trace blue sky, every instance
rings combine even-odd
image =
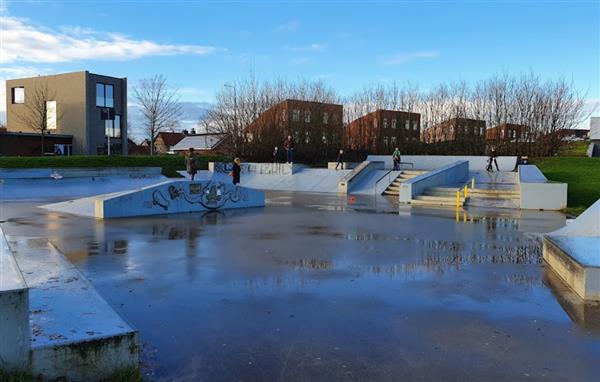
[[[581,91],[587,91],[590,105],[600,101],[600,1],[389,1],[296,1],[292,2],[252,1],[219,2],[211,1],[105,1],[2,1],[2,45],[0,58],[2,79],[40,74],[84,70],[136,80],[163,73],[173,85],[181,89],[183,99],[190,102],[212,102],[215,91],[229,81],[242,78],[252,70],[260,78],[322,78],[344,95],[374,82],[409,81],[425,89],[444,81],[481,79],[503,72],[515,73],[531,71],[548,78],[570,77]]]

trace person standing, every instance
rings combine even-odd
[[[272,156],[273,163],[278,163],[278,153],[279,151],[277,146],[275,146],[273,151]]]
[[[393,168],[394,170],[398,170],[400,167],[401,157],[401,153],[398,147],[396,147],[392,155],[393,159]]]
[[[337,156],[337,164],[336,162],[335,170],[338,170],[338,166],[341,166],[342,171],[344,168],[343,161],[343,157],[344,151],[341,149],[340,149]]]
[[[295,143],[291,135],[288,135],[286,140],[284,142],[284,147],[286,151],[287,157],[287,163],[293,163],[295,146]]]
[[[492,165],[494,164],[496,168],[496,171],[499,171],[499,167],[497,161],[497,154],[494,147],[492,147],[490,153],[489,159],[488,160],[488,164],[486,170],[489,172],[493,171],[493,167]]]
[[[195,155],[194,148],[189,148],[185,161],[186,161],[186,168],[187,172],[190,176],[192,181],[193,181],[197,172],[197,159]]]
[[[233,184],[235,185],[240,183],[241,168],[240,163],[241,165],[241,161],[240,158],[235,158],[232,165],[232,170],[230,174],[232,177]]]

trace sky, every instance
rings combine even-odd
[[[260,79],[321,79],[338,90],[341,95],[348,95],[366,85],[395,82],[417,84],[422,89],[457,80],[475,81],[499,74],[532,72],[549,79],[563,77],[572,80],[577,89],[587,94],[586,109],[600,116],[600,1],[366,1],[182,1],[103,0],[99,1],[0,1],[0,66],[1,88],[0,121],[5,122],[5,79],[83,70],[118,77],[127,77],[130,84],[157,74],[165,75],[172,86],[179,88],[182,100],[186,102],[187,119],[191,120],[214,100],[215,93],[229,82],[242,79],[252,72]]]

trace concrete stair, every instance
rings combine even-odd
[[[456,187],[432,187],[425,190],[423,194],[414,197],[411,202],[412,205],[422,206],[451,207],[456,207],[456,191],[460,189]],[[459,203],[460,208],[465,205],[469,198],[464,199],[463,193],[461,188]]]
[[[499,199],[520,199],[520,194],[519,190],[515,189],[486,189],[476,188],[469,191],[470,196],[474,198]]]
[[[400,188],[401,184],[406,181],[422,174],[427,171],[411,170],[403,170],[399,176],[389,185],[383,193],[383,195],[395,196],[397,197],[399,196]]]

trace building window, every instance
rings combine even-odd
[[[107,137],[114,138],[120,138],[121,136],[121,116],[119,115],[115,115],[115,119],[113,120],[106,120],[105,123],[105,134]]]
[[[293,112],[293,121],[298,122],[300,119],[300,110],[296,109],[294,109]]]
[[[407,120],[405,122],[405,129],[408,130],[410,129],[410,122],[411,121]]]
[[[13,87],[12,90],[12,103],[15,104],[23,104],[25,101],[25,91],[24,87]]]
[[[110,107],[110,108],[114,107],[114,89],[113,85],[100,83],[96,83],[96,106],[103,107]]]
[[[374,119],[373,122],[373,127],[376,128],[377,128],[377,119]]]
[[[484,128],[482,127],[480,127],[480,135],[484,136],[482,135],[484,135]]]
[[[47,101],[46,104],[46,129],[49,130],[56,130],[57,128],[57,108],[56,101]]]
[[[515,139],[516,137],[516,130],[512,130],[512,138]]]
[[[387,129],[388,125],[388,123],[387,118],[384,118],[383,121],[383,128],[386,129]]]
[[[396,128],[397,121],[396,119],[392,119],[392,123],[391,128],[394,129]]]
[[[284,122],[287,121],[287,110],[285,109],[283,110],[282,111],[282,119]]]
[[[391,139],[391,145],[394,146],[397,144],[397,138],[396,136],[392,136]]]
[[[305,132],[305,142],[306,144],[310,143],[310,136],[309,132]]]
[[[338,116],[335,112],[333,115],[332,113],[332,121],[334,124],[338,122]]]
[[[330,115],[326,112],[324,112],[323,115],[323,124],[328,124],[329,116]]]
[[[310,123],[311,119],[311,114],[310,110],[305,110],[305,114],[304,112],[305,117],[304,119],[305,123]]]
[[[418,130],[418,123],[417,121],[413,121],[413,130]]]
[[[387,149],[389,145],[389,141],[388,136],[384,136],[383,140],[385,148]]]

